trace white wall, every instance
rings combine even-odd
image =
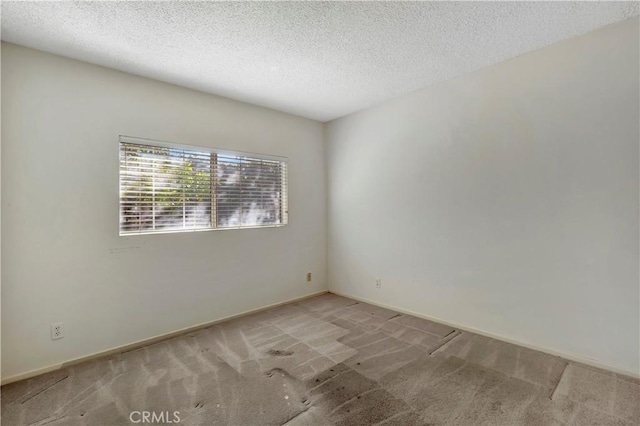
[[[433,317],[542,348],[583,357],[632,373],[639,371],[639,207],[639,32],[636,18],[423,90],[329,123],[326,133],[327,141],[329,287],[334,290]],[[382,277],[382,289],[374,288],[377,276]]]
[[[323,129],[320,123],[8,44],[2,44],[2,377],[6,379],[29,371],[187,327],[326,289],[326,245]],[[289,157],[290,211],[289,225],[279,228],[118,237],[118,138],[120,134]],[[63,321],[66,338],[51,342],[49,324]],[[313,272],[313,282],[306,283],[306,272]]]

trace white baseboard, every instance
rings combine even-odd
[[[94,359],[113,355],[153,344],[220,323],[247,315],[256,313],[324,294],[329,290],[323,290],[308,295],[254,309],[193,326],[188,327],[171,332],[145,339],[121,346],[73,359],[60,363],[47,366],[2,379],[0,384],[3,385],[31,378],[43,374]]]
[[[413,316],[443,324],[459,330],[465,331],[508,343],[545,353],[563,358],[567,360],[588,365],[594,367],[609,371],[636,379],[640,379],[640,373],[622,369],[588,358],[575,354],[548,348],[541,347],[516,340],[508,338],[468,326],[454,323],[438,318],[414,312],[395,306],[385,304],[349,294],[336,290],[330,288],[329,293],[348,298]]]

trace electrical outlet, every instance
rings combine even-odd
[[[380,278],[376,278],[376,288],[381,288],[381,280]]]
[[[312,275],[309,271],[309,273],[307,273],[307,281],[310,282],[312,281]]]
[[[51,339],[54,340],[60,339],[64,337],[63,330],[63,323],[53,323],[55,324],[51,324]]]

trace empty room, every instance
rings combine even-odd
[[[1,250],[0,421],[3,426],[253,425],[450,425],[455,426],[640,425],[640,2],[424,2],[1,1]]]

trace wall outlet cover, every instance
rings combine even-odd
[[[51,324],[51,339],[54,340],[60,339],[64,337],[63,328],[63,323],[53,323],[55,324]]]

